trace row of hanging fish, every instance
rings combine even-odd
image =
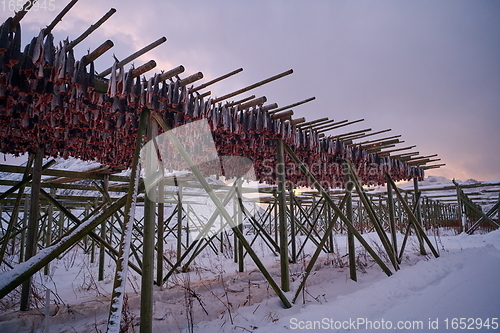
[[[270,184],[275,184],[276,140],[280,139],[287,143],[323,184],[328,187],[342,186],[344,180],[343,161],[348,160],[353,163],[362,182],[366,184],[381,184],[385,182],[385,172],[390,172],[395,180],[407,180],[414,177],[423,178],[423,171],[418,168],[412,168],[406,163],[386,157],[381,158],[358,147],[346,145],[338,139],[320,138],[316,131],[298,129],[288,121],[275,119],[259,106],[244,110],[222,103],[214,104],[209,100],[189,92],[189,88],[178,80],[163,80],[161,74],[156,74],[147,80],[134,75],[134,67],[127,71],[115,60],[105,92],[96,88],[97,83],[103,80],[95,76],[94,64],[84,56],[77,61],[67,39],[54,46],[54,37],[43,30],[27,44],[21,53],[21,27],[10,30],[11,23],[8,19],[0,28],[0,153],[18,155],[43,147],[46,156],[76,157],[85,160],[96,160],[105,165],[126,167],[130,165],[140,114],[144,106],[161,115],[170,128],[176,128],[199,119],[207,119],[220,160],[203,165],[204,174],[222,174],[228,177],[241,176],[243,159],[223,159],[222,156],[243,156],[253,161],[256,180]],[[286,179],[296,185],[311,185],[288,156],[285,161],[287,169]],[[201,133],[194,131],[188,135],[193,143],[197,142]],[[197,149],[195,144],[190,154],[202,154]],[[173,170],[182,166],[171,163]]]

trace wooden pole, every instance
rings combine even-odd
[[[283,291],[288,292],[290,289],[289,267],[288,246],[288,240],[287,236],[288,234],[286,210],[287,210],[286,197],[286,189],[285,184],[286,180],[285,173],[285,165],[283,141],[281,140],[276,140],[277,154],[277,167],[276,165],[277,184],[279,212],[279,236],[281,276],[281,287]]]
[[[215,104],[222,101],[235,96],[253,89],[283,77],[289,75],[293,73],[293,70],[289,70],[261,81],[231,93],[225,95],[216,99],[212,100],[212,104]]]
[[[154,272],[155,226],[155,202],[149,199],[149,197],[145,194],[144,203],[143,236],[143,259],[142,264],[141,287],[140,316],[140,333],[153,333],[153,296]],[[150,141],[158,135],[158,124],[154,121],[149,121],[147,131],[147,141]],[[151,166],[147,163],[144,167],[147,168]]]
[[[416,219],[420,226],[422,226],[422,216],[421,209],[420,200],[414,202],[416,202],[416,208],[415,215]],[[419,241],[420,249],[420,254],[422,255],[426,255],[425,247],[424,246],[423,241],[419,233],[417,233],[417,237]],[[417,178],[413,178],[414,189],[414,193],[415,197],[418,193],[420,196],[418,184],[418,180]]]
[[[134,60],[140,56],[146,53],[165,42],[167,40],[165,37],[161,37],[161,38],[143,48],[129,56],[124,59],[116,64],[116,68],[122,67],[123,66]],[[112,70],[112,66],[106,70],[98,74],[99,77],[104,77],[110,74]]]
[[[54,207],[52,204],[49,204],[47,211],[47,215],[45,233],[45,247],[49,247],[52,241],[52,237],[51,237],[53,221]],[[44,268],[44,275],[49,275],[50,271],[50,264],[47,264]],[[54,188],[51,188],[50,194],[54,197],[56,196],[56,191],[58,191]]]
[[[235,231],[233,229],[233,259],[235,263],[238,263],[239,256],[238,255],[239,246],[239,242]],[[235,217],[236,207],[236,201],[234,201],[233,204],[233,218],[237,218]]]
[[[244,231],[243,229],[242,210],[239,203],[243,206],[242,198],[241,185],[241,181],[237,183],[237,188],[238,200],[235,201],[236,205],[235,206],[235,211],[237,227],[241,233],[242,235]],[[244,249],[242,241],[238,241],[238,271],[240,272],[244,272]]]
[[[30,1],[30,0],[25,3],[20,11],[16,13],[11,22],[11,31],[13,28],[14,30],[17,25],[32,7],[36,2],[37,0]]]
[[[251,95],[251,96],[244,98],[240,100],[235,101],[225,104],[227,108],[228,107],[229,107],[244,103],[253,99],[257,96],[254,95]]]
[[[160,73],[160,77],[159,81],[164,81],[170,79],[175,76],[180,74],[184,72],[185,70],[184,66],[180,65],[168,71],[161,74]]]
[[[416,145],[412,145],[414,146],[410,146],[402,148],[395,149],[387,151],[383,151],[377,154],[381,157],[385,156],[389,156],[390,154],[391,153],[397,151],[406,150],[411,149],[416,147]]]
[[[401,137],[401,135],[394,135],[396,136],[392,136],[378,139],[365,141],[357,143],[355,144],[363,147],[367,145],[389,140],[394,139]]]
[[[296,250],[296,233],[295,222],[296,224],[295,213],[294,204],[295,198],[293,185],[291,185],[289,191],[289,202],[290,216],[291,248],[291,261],[292,263],[296,263],[297,259]]]
[[[86,66],[95,60],[106,52],[114,46],[114,44],[111,40],[107,40],[92,52],[84,57],[83,60],[83,66]]]
[[[352,281],[357,281],[356,264],[355,242],[353,233],[347,228],[348,251],[349,257],[349,265],[350,277]],[[353,221],[353,217],[352,196],[353,184],[350,180],[350,176],[349,173],[346,177],[346,183],[345,187],[346,193],[346,218],[354,225]]]
[[[93,25],[92,25],[81,35],[76,39],[72,41],[67,45],[66,46],[66,51],[68,51],[72,49],[97,29],[106,21],[116,12],[116,9],[112,8],[104,15],[104,16]]]
[[[65,7],[56,17],[44,30],[44,34],[47,35],[51,32],[54,28],[71,9],[78,1],[79,0],[73,0],[65,6]],[[33,4],[37,1],[32,1]]]
[[[405,141],[401,141],[398,139],[391,139],[393,140],[379,141],[379,142],[362,145],[360,145],[361,148],[369,150],[372,149],[377,149],[382,148],[389,145],[396,144],[404,142]]]
[[[383,130],[366,134],[365,133],[357,135],[352,137],[345,141],[351,141],[350,145],[352,143],[352,139],[353,140],[364,138],[371,136],[376,135],[390,131],[392,130],[390,129],[385,129],[387,130]]]
[[[331,126],[331,124],[335,122],[333,119],[329,119],[331,120],[327,120],[315,123],[316,124],[311,124],[307,126],[301,126],[302,131],[303,130],[307,130],[312,129],[316,130],[327,127]]]
[[[39,203],[41,183],[43,151],[40,147],[34,154],[35,154],[33,165],[33,177],[31,189],[31,197],[29,218],[28,222],[26,246],[25,256],[25,260],[28,260],[36,254],[37,244],[38,223],[39,215]],[[20,309],[22,311],[28,311],[30,308],[31,280],[31,276],[23,283],[21,292]]]
[[[419,155],[419,152],[410,152],[412,153],[408,153],[396,155],[391,155],[391,159],[397,159],[402,161],[406,161],[410,159],[411,157],[412,156]]]
[[[180,80],[179,83],[179,87],[182,87],[192,83],[203,78],[203,74],[202,72],[198,72],[185,78]]]
[[[268,104],[261,107],[261,110],[265,112],[269,112],[269,110],[275,109],[279,106],[278,105],[277,103],[270,103],[272,104]]]
[[[342,121],[338,123],[340,125],[336,125],[322,129],[321,132],[325,132],[328,131],[342,127],[360,122],[364,121],[364,119],[358,119],[358,120],[347,122]],[[363,131],[359,131],[355,132],[352,132],[352,134],[362,133],[361,132]],[[369,130],[365,130],[362,132],[366,132],[372,130],[370,129]],[[343,134],[343,136],[347,135],[348,134]]]
[[[378,147],[370,149],[366,149],[367,152],[370,153],[377,153],[377,154],[381,153],[381,150],[387,148],[392,148],[396,146],[393,144],[391,145],[387,145],[380,147]]]
[[[285,119],[290,119],[293,114],[293,110],[289,110],[284,112],[276,113],[272,114],[271,117],[273,120],[278,119],[284,120]]]
[[[182,194],[183,188],[181,182],[176,185],[178,186],[178,190],[177,195],[178,201],[177,208],[178,206],[177,213],[177,261],[179,261],[182,255],[182,225],[183,213]]]
[[[239,73],[243,71],[243,68],[239,68],[239,69],[233,71],[227,74],[223,75],[219,77],[194,88],[190,89],[190,92],[193,93],[197,91],[205,88],[209,86],[227,78],[234,75]]]
[[[159,199],[158,206],[158,215],[157,220],[158,218],[157,233],[157,275],[156,282],[162,289],[163,267],[163,263],[164,241],[164,222],[165,224],[164,217],[164,185],[161,179],[159,183],[158,194]]]
[[[325,118],[320,118],[313,121],[305,122],[302,123],[298,125],[296,126],[300,128],[306,127],[310,125],[327,121],[329,121],[329,118],[327,117],[323,117]],[[276,112],[279,112],[275,110],[273,110]]]
[[[295,119],[293,119],[291,120],[291,124],[294,126],[296,126],[304,122],[305,122],[305,118],[303,117]]]
[[[154,60],[150,60],[150,61],[132,70],[132,77],[135,78],[153,69],[157,66],[156,62]]]
[[[101,243],[99,247],[99,258],[98,277],[98,281],[100,281],[104,280],[105,255],[105,249],[104,244]],[[101,223],[100,228],[100,235],[101,239],[106,240],[106,220],[105,220]],[[106,176],[103,182],[103,189],[106,193],[107,192],[109,188],[109,175],[106,175]],[[106,200],[105,198],[104,201]]]
[[[25,261],[25,252],[26,234],[26,230],[28,222],[29,216],[29,209],[31,198],[29,194],[25,196],[24,208],[23,212],[22,227],[20,243],[20,249],[19,262],[21,262]]]
[[[388,180],[387,183],[387,198],[388,214],[390,226],[391,235],[392,241],[392,245],[394,249],[395,253],[396,256],[397,254],[397,233],[395,219],[394,207],[394,203],[392,187],[390,186]],[[387,173],[386,177],[390,177]],[[399,260],[398,261],[400,264]]]
[[[282,111],[298,106],[309,102],[315,100],[315,97],[312,97],[305,100],[282,107],[278,109],[272,111],[269,113],[273,113]]]
[[[367,129],[360,130],[343,134],[333,136],[329,136],[328,138],[333,139],[339,138],[340,139],[346,137],[347,137],[354,134],[363,133],[371,131],[371,128],[367,128]],[[326,132],[328,130],[320,130],[322,131],[318,131],[318,133],[322,132]]]
[[[258,98],[257,98],[248,102],[239,105],[238,108],[240,110],[248,109],[255,106],[263,104],[266,102],[267,102],[267,97],[263,96]]]

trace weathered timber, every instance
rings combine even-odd
[[[84,57],[83,60],[83,66],[86,66],[95,60],[106,52],[114,46],[114,44],[111,40],[107,40],[92,52]]]
[[[33,164],[33,178],[31,188],[31,198],[29,216],[27,234],[25,255],[25,259],[28,260],[36,254],[37,245],[38,221],[40,212],[39,211],[39,197],[40,197],[43,153],[43,149],[38,149],[35,153]],[[20,309],[22,311],[28,311],[30,308],[31,280],[31,275],[23,283],[21,292]]]
[[[66,51],[68,51],[72,49],[91,34],[93,32],[96,30],[113,15],[116,11],[116,9],[112,8],[105,14],[105,15],[94,24],[89,27],[84,33],[74,40],[69,43],[66,47]]]
[[[261,81],[231,93],[225,95],[216,99],[212,100],[212,104],[215,104],[222,101],[240,94],[246,92],[255,88],[276,80],[285,76],[289,75],[293,73],[293,70],[289,70]]]
[[[285,184],[286,180],[285,175],[285,162],[283,142],[282,140],[277,140],[276,145],[276,149],[277,163],[276,167],[278,203],[279,209],[279,235],[281,278],[281,287],[283,291],[288,292],[290,289],[289,267],[288,246],[288,232],[286,214],[287,207],[286,200],[286,189]]]
[[[198,72],[196,73],[191,75],[179,81],[179,86],[182,87],[197,81],[203,78],[203,74],[202,72]]]
[[[243,110],[246,109],[259,105],[263,104],[268,101],[266,96],[262,96],[262,97],[257,98],[249,101],[243,104],[240,104],[238,107],[239,110]]]
[[[79,0],[71,0],[64,8],[44,30],[45,35],[49,34],[62,19],[71,9],[78,1]],[[33,5],[36,1],[32,1]]]
[[[305,100],[294,103],[280,108],[272,111],[269,113],[273,113],[282,111],[298,106],[309,102],[315,100],[315,97],[312,97]]]
[[[189,92],[193,93],[197,91],[205,88],[209,86],[227,78],[234,75],[239,73],[243,71],[243,67],[238,69],[224,75],[200,85],[189,90]]]

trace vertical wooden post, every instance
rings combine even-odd
[[[287,204],[286,202],[285,173],[284,146],[282,140],[277,140],[277,184],[279,211],[279,235],[281,274],[281,287],[283,291],[288,292],[290,289],[289,269],[288,246],[288,237],[287,218],[286,214]]]
[[[356,205],[358,212],[358,222],[360,226],[360,234],[363,234],[363,222],[362,209],[361,205],[359,201],[357,201],[357,207]]]
[[[229,246],[230,245],[230,241],[228,235],[227,236],[227,231],[223,229],[223,218],[221,214],[219,218],[220,232],[220,253],[222,254],[224,250],[224,235],[228,241]]]
[[[95,243],[94,238],[91,237],[90,240],[91,253],[91,257],[90,262],[93,263],[95,262]],[[94,204],[91,211],[99,206],[97,199],[97,196],[94,200]],[[90,215],[90,212],[89,213]]]
[[[41,183],[43,153],[43,149],[38,149],[35,153],[33,168],[33,174],[31,190],[31,196],[30,209],[27,233],[25,257],[24,259],[27,260],[36,254],[38,229],[39,209],[39,202]],[[20,305],[20,310],[25,311],[29,310],[32,277],[30,276],[22,285]]]
[[[461,194],[460,193],[460,189],[458,185],[458,184],[455,183],[456,187],[457,198],[459,215],[460,215],[460,223],[461,221],[460,228],[460,233],[464,232],[465,231],[466,221],[467,220],[466,215],[465,208],[462,202]]]
[[[236,209],[235,214],[236,221],[237,225],[236,227],[240,230],[241,234],[245,235],[244,234],[244,231],[242,217],[242,209],[238,203],[239,199],[242,205],[243,205],[242,199],[241,182],[240,180],[238,183],[238,190],[237,192],[240,197],[233,201],[236,203],[235,208]],[[238,241],[238,264],[239,272],[244,272],[244,249],[242,241]]]
[[[60,210],[59,212],[58,229],[58,238],[61,238],[63,236],[64,232],[64,215]]]
[[[143,238],[143,255],[141,281],[140,333],[152,333],[153,310],[153,297],[154,271],[155,225],[155,202],[150,199],[146,192],[144,200]],[[147,141],[150,141],[158,135],[158,127],[157,122],[149,120],[147,130]],[[151,164],[146,161],[145,168],[151,168]],[[151,192],[156,191],[153,188]]]
[[[419,194],[418,180],[417,178],[413,178],[414,186],[414,199],[416,202],[416,211],[415,216],[420,226],[422,226],[422,219],[420,201],[416,201],[419,199],[417,199]],[[416,232],[417,238],[419,242],[420,249],[420,253],[421,255],[425,255],[427,254],[424,246],[424,243],[421,236],[418,232]]]
[[[53,222],[53,218],[54,208],[53,204],[49,204],[47,211],[47,219],[45,233],[45,247],[47,247],[51,245],[52,239],[51,235]],[[44,268],[44,275],[49,275],[50,273],[50,264],[47,264]],[[55,188],[51,188],[50,192],[52,197],[55,198],[57,189]]]
[[[158,194],[159,201],[158,204],[158,209],[157,218],[158,222],[157,229],[157,283],[162,289],[163,267],[164,240],[164,184],[162,179],[159,183]]]
[[[22,223],[22,230],[20,238],[20,247],[19,262],[21,262],[25,261],[25,249],[26,237],[26,233],[25,231],[27,226],[29,215],[29,208],[31,199],[31,197],[28,193],[25,197],[23,216]]]
[[[103,243],[101,243],[99,247],[99,256],[98,277],[98,281],[102,281],[104,278],[105,256],[105,248]],[[100,235],[101,239],[106,240],[106,220],[105,220],[101,223],[100,228]],[[103,188],[104,192],[108,193],[109,183],[109,175],[105,175],[104,177],[103,184]],[[107,200],[104,197],[103,200]]]
[[[182,255],[182,225],[183,211],[182,196],[182,192],[183,188],[181,183],[180,182],[176,185],[178,185],[178,198],[177,225],[177,261],[179,261]]]
[[[88,235],[83,238],[84,247],[84,251],[87,255],[89,248],[89,237]],[[84,211],[83,216],[86,217],[90,214],[90,206],[88,202],[85,206],[85,210]]]
[[[331,233],[330,231],[329,240],[329,251],[330,253],[334,253],[334,231],[333,227]],[[328,225],[332,219],[332,210],[330,206],[328,204],[327,207],[327,217]]]
[[[296,263],[297,259],[296,250],[296,238],[295,213],[294,202],[295,198],[294,193],[294,189],[293,184],[291,187],[290,185],[289,196],[289,200],[290,218],[291,240],[291,261],[292,263]]]
[[[353,281],[357,281],[356,264],[355,244],[354,240],[354,236],[350,229],[346,226],[347,232],[349,263],[350,277]],[[348,173],[345,178],[346,203],[346,212],[345,217],[350,221],[352,225],[354,225],[353,220],[352,194],[352,192],[354,185],[350,180],[350,176]]]
[[[191,208],[189,203],[186,204],[187,207],[185,213],[186,211],[186,224],[185,228],[186,238],[186,247],[189,247],[190,241],[189,236],[190,238],[189,220],[189,212]]]
[[[500,224],[500,205],[499,208],[497,210],[497,223]],[[499,193],[499,197],[498,201],[500,202],[500,191]]]
[[[233,258],[235,263],[238,263],[239,256],[238,255],[239,243],[236,232],[235,233],[233,229]],[[237,205],[236,201],[233,201],[233,212],[232,217],[235,221],[236,217],[236,213]],[[223,222],[221,218],[221,223]]]
[[[394,205],[393,190],[387,179],[386,185],[387,187],[387,202],[389,219],[391,234],[392,241],[392,245],[394,249],[396,257],[397,257],[397,236],[395,218]],[[389,178],[389,174],[387,174],[386,177]],[[399,262],[399,257],[398,260]]]

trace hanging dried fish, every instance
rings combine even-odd
[[[21,28],[20,23],[17,23],[16,28],[15,26],[14,32],[11,33],[11,38],[9,47],[8,60],[9,60],[7,64],[10,68],[14,67],[19,62],[21,54]],[[5,63],[5,58],[4,61]]]
[[[0,27],[0,55],[2,55],[6,53],[6,52],[9,48],[9,36],[10,28],[12,23],[12,19],[10,16]]]
[[[112,98],[116,97],[117,89],[117,82],[116,67],[118,62],[115,58],[115,62],[113,63],[111,72],[110,76],[110,80],[108,84],[108,86],[107,95],[111,98]]]
[[[55,54],[54,39],[52,33],[48,33],[46,37],[45,38],[45,42],[43,46],[44,66],[45,68],[49,68],[53,67],[54,63]]]

